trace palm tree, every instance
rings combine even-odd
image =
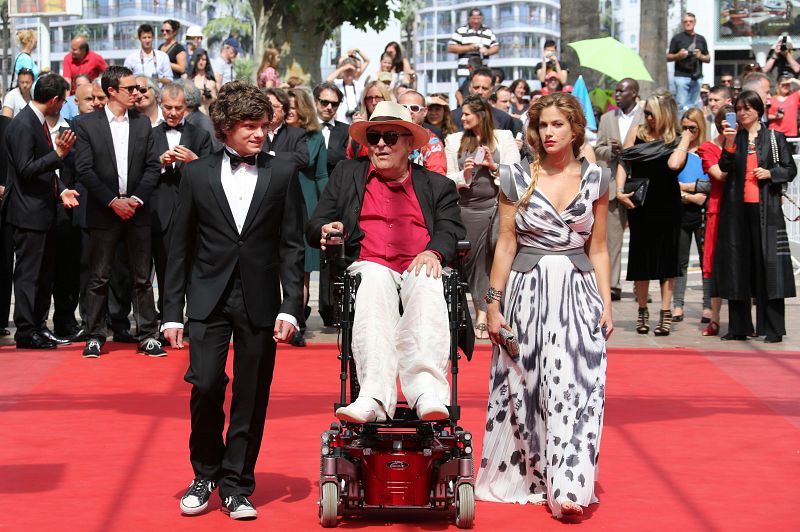
[[[642,89],[667,88],[668,82],[665,56],[668,42],[667,29],[667,24],[669,3],[662,0],[641,0],[639,51],[646,67],[654,81],[643,83]],[[642,90],[646,93],[650,91]]]
[[[585,82],[590,89],[597,86],[602,75],[595,70],[578,67],[579,63],[577,55],[568,43],[586,39],[600,37],[600,17],[598,0],[571,0],[566,2],[561,2],[560,15],[561,44],[560,49],[560,60],[571,67],[569,79],[572,84],[579,74],[584,76]]]

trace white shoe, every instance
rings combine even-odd
[[[384,410],[380,404],[373,398],[361,396],[357,398],[354,402],[347,406],[337,409],[335,415],[341,420],[356,423],[367,423],[377,421],[381,422],[386,420],[386,415]]]
[[[429,398],[423,395],[417,401],[415,407],[419,419],[423,421],[429,421],[440,420],[449,418],[449,412],[447,406],[441,402],[433,398]]]

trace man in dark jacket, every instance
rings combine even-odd
[[[355,303],[357,309],[353,329],[353,353],[361,389],[359,398],[350,405],[337,409],[339,419],[361,423],[384,419],[394,414],[396,403],[396,382],[399,373],[406,399],[415,408],[420,419],[433,420],[448,417],[449,386],[446,375],[449,347],[448,316],[441,277],[442,265],[455,261],[457,241],[465,236],[454,182],[408,161],[409,154],[429,142],[429,131],[414,123],[407,108],[392,102],[379,102],[369,120],[350,125],[350,137],[370,149],[368,158],[340,163],[334,171],[315,211],[306,227],[306,240],[313,246],[324,246],[329,232],[342,232],[347,236],[344,242],[349,271],[362,276]],[[401,301],[404,309],[402,317],[398,310]]]

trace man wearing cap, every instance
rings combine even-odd
[[[429,138],[428,142],[420,148],[412,151],[410,158],[411,161],[421,165],[430,170],[446,176],[447,166],[443,143],[434,132],[426,128]],[[417,91],[411,90],[406,92],[399,98],[398,102],[409,111],[413,122],[417,125],[424,127],[424,121],[427,115],[427,109],[425,97]]]
[[[413,122],[407,109],[395,102],[379,102],[369,120],[350,125],[350,135],[359,144],[368,146],[368,159],[342,161],[334,171],[313,215],[306,226],[306,241],[324,249],[328,233],[344,232],[347,270],[362,277],[356,296],[352,346],[361,391],[357,400],[335,412],[340,419],[360,423],[386,419],[394,414],[397,398],[396,382],[399,374],[405,397],[423,421],[448,418],[449,387],[446,375],[449,347],[448,317],[441,276],[443,265],[455,261],[457,241],[465,236],[455,185],[445,177],[409,162],[409,155],[430,141],[428,131]],[[401,301],[404,311],[401,317],[398,309]]]
[[[224,41],[219,56],[212,61],[212,65],[215,75],[218,87],[222,87],[225,84],[236,79],[235,66],[234,61],[238,54],[240,49],[240,44],[237,38],[230,37]]]
[[[194,25],[189,27],[186,33],[186,47],[188,52],[191,57],[197,49],[202,48],[202,42],[204,37],[200,26]]]

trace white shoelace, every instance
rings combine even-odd
[[[154,348],[155,347],[161,348],[163,346],[162,345],[158,340],[154,339],[149,339],[145,345],[145,349],[149,350]]]

